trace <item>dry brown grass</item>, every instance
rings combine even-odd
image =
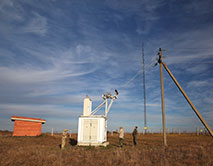
[[[61,166],[108,166],[112,165],[138,166],[187,166],[191,165],[196,166],[200,165],[207,166],[213,166],[213,141],[212,137],[208,136],[182,135],[168,135],[168,147],[164,147],[162,144],[162,135],[158,134],[150,135],[138,135],[138,143],[137,147],[132,147],[132,138],[130,134],[125,134],[124,146],[123,148],[119,148],[117,135],[112,136],[108,135],[108,140],[111,144],[107,147],[84,147],[72,146],[67,138],[66,148],[62,151],[59,147],[62,138],[58,135],[53,137],[47,134],[37,137],[12,137],[10,133],[0,134],[0,165],[3,166]],[[75,133],[71,139],[76,140],[76,135]]]

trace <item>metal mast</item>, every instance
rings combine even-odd
[[[144,126],[145,134],[147,129],[146,114],[146,96],[145,81],[145,70],[144,55],[144,45],[142,42],[142,56],[143,70],[143,82],[144,96]]]

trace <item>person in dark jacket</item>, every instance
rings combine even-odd
[[[135,126],[133,132],[132,133],[133,139],[133,143],[135,147],[137,143],[136,138],[136,137],[138,133],[137,128],[139,127]]]

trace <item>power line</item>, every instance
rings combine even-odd
[[[211,47],[207,47],[205,48],[171,48],[168,50],[166,48],[166,51],[174,50],[213,50],[213,48]]]
[[[182,61],[178,62],[176,61],[177,62],[172,62],[176,64],[176,63],[180,63],[183,64],[181,63],[188,64],[213,64],[213,62],[180,62]]]
[[[141,72],[141,70],[138,70],[136,74],[134,75],[132,75],[134,76],[130,78],[126,83],[119,87],[122,88],[123,88],[130,84]]]

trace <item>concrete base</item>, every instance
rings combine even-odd
[[[76,145],[81,146],[102,146],[107,147],[105,146],[109,145],[109,142],[97,143],[90,143],[86,142],[88,143],[84,142],[78,142],[78,144]]]

